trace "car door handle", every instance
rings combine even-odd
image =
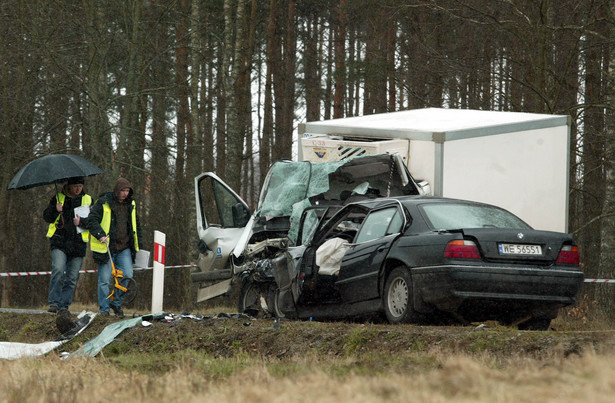
[[[384,247],[379,247],[377,250],[377,252],[382,252],[386,250],[387,248],[383,246]]]

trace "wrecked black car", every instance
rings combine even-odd
[[[273,217],[257,213],[249,220],[263,224],[263,230],[239,234],[236,238],[249,240],[240,253],[230,253],[231,269],[221,268],[208,273],[230,270],[241,286],[238,308],[242,312],[303,319],[339,319],[378,313],[392,323],[425,322],[436,316],[446,315],[460,322],[495,320],[524,329],[547,329],[560,308],[572,304],[583,281],[577,245],[569,234],[534,230],[520,219],[507,211],[491,205],[459,200],[423,196],[414,181],[389,185],[385,181],[369,192],[373,182],[365,181],[336,198],[321,193],[307,198],[287,216]],[[243,215],[236,206],[234,216],[238,219]],[[412,187],[410,197],[402,194]],[[210,246],[206,253],[216,255]]]
[[[300,246],[291,247],[272,258],[258,261],[247,280],[240,298],[240,307],[247,311],[261,309],[268,310],[277,316],[302,318],[340,318],[382,311],[390,323],[427,322],[433,314],[446,314],[461,322],[493,320],[527,329],[546,330],[560,308],[573,303],[584,278],[579,266],[578,248],[569,234],[534,230],[508,211],[487,204],[451,199],[415,196],[371,200],[353,203],[343,207],[320,225],[313,235],[305,233],[306,239],[299,238]],[[326,216],[326,209],[319,215],[317,207],[305,211],[304,220],[311,214]]]

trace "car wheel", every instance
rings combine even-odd
[[[548,330],[552,319],[546,318],[533,318],[517,325],[519,330],[537,330],[544,331]]]
[[[265,283],[257,283],[250,279],[247,279],[242,285],[239,298],[238,309],[239,313],[243,313],[255,317],[267,317],[278,314],[279,309],[277,308],[276,299],[277,294],[275,284]]]
[[[391,323],[408,323],[415,319],[415,313],[412,300],[413,291],[410,273],[407,268],[402,266],[394,269],[389,275],[385,284],[383,299],[384,307],[387,320]]]
[[[278,288],[277,288],[274,283],[269,289],[268,296],[269,294],[269,300],[272,307],[272,312],[276,318],[284,318],[286,315],[281,311],[279,303],[279,294],[280,292]]]

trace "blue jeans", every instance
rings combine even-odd
[[[52,268],[50,280],[48,300],[49,305],[58,307],[59,310],[68,309],[72,302],[83,259],[82,257],[72,256],[67,256],[61,249],[52,249]]]
[[[122,306],[123,292],[116,288],[112,299],[107,299],[115,285],[112,274],[111,260],[106,263],[98,265],[98,300],[100,312],[109,312],[111,305],[118,307]],[[112,258],[116,268],[123,271],[123,278],[119,280],[120,284],[126,288],[127,283],[127,279],[133,277],[133,264],[131,250],[128,248],[116,254],[112,254]]]

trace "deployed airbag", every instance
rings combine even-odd
[[[319,267],[318,274],[325,275],[334,275],[338,273],[344,255],[350,246],[349,241],[336,237],[325,241],[316,251],[316,263]]]

